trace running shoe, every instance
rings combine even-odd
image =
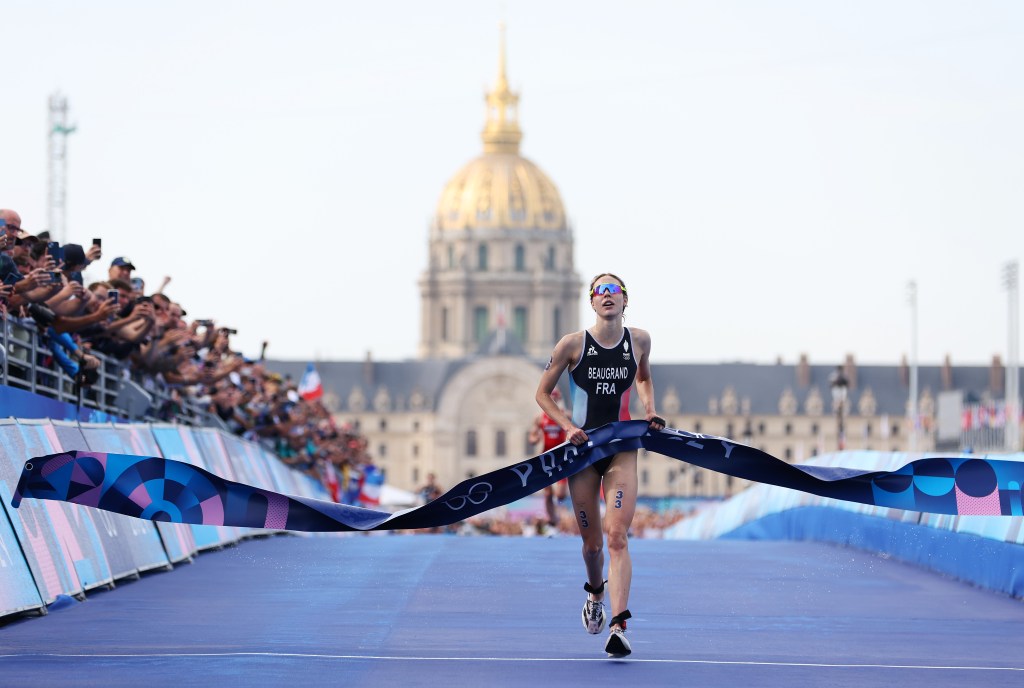
[[[584,628],[591,634],[597,634],[601,633],[605,625],[606,617],[603,602],[591,600],[589,594],[582,611],[582,620]]]
[[[625,636],[625,630],[617,626],[612,628],[605,646],[605,650],[609,657],[618,658],[627,656],[632,653],[630,644]]]

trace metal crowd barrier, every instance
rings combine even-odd
[[[223,422],[217,416],[209,413],[195,400],[180,394],[181,411],[169,417],[159,417],[160,409],[171,400],[172,388],[159,378],[136,371],[123,362],[95,351],[89,352],[101,361],[97,381],[92,385],[79,388],[72,379],[54,361],[47,365],[43,363],[51,354],[50,349],[40,341],[41,337],[34,321],[9,317],[0,323],[0,384],[19,389],[81,407],[96,410],[125,420],[142,421],[164,421],[224,428]]]

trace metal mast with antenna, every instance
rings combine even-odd
[[[66,196],[67,174],[67,136],[75,131],[76,127],[68,125],[68,105],[66,97],[55,91],[49,98],[48,161],[48,228],[50,232],[51,240],[57,241],[63,244],[66,240]]]

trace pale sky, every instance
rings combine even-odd
[[[421,312],[417,280],[425,267],[428,224],[445,182],[482,150],[483,96],[496,77],[499,20],[507,22],[508,80],[521,97],[522,152],[557,184],[574,230],[577,270],[585,281],[601,270],[620,274],[631,290],[628,323],[651,331],[654,362],[793,361],[804,351],[813,363],[834,363],[850,352],[862,363],[895,363],[911,348],[907,281],[918,281],[920,362],[987,363],[1007,348],[1007,297],[1000,280],[1004,263],[1024,258],[1024,2],[972,0],[562,2],[403,1],[70,2],[6,0],[0,13],[4,107],[0,113],[0,206],[19,210],[26,229],[45,229],[47,97],[58,89],[68,97],[77,131],[69,139],[68,232],[76,244],[103,237],[106,266],[115,255],[130,256],[150,285],[171,274],[169,294],[195,316],[238,328],[237,346],[252,356],[267,337],[272,358],[397,360],[416,356]]]

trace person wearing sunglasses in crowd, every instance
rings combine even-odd
[[[579,447],[589,441],[585,428],[593,429],[610,422],[629,419],[629,398],[634,382],[648,422],[653,430],[663,430],[666,421],[657,416],[649,359],[652,338],[645,330],[624,327],[624,311],[628,303],[627,290],[622,280],[612,273],[601,273],[590,282],[590,304],[596,315],[596,322],[591,328],[564,336],[557,344],[540,380],[536,398],[543,412],[563,426],[568,441]],[[588,594],[582,616],[584,628],[591,634],[601,634],[606,620],[604,605],[606,587],[612,613],[605,650],[611,657],[630,655],[631,647],[625,636],[632,568],[627,535],[635,512],[638,482],[636,449],[600,460],[569,478],[570,496],[583,542],[583,555],[587,576],[584,588]],[[562,373],[567,370],[570,378],[571,418],[558,405],[551,395]],[[600,502],[602,486],[606,503],[605,523],[608,534],[609,570],[607,582],[604,577],[604,540]]]

